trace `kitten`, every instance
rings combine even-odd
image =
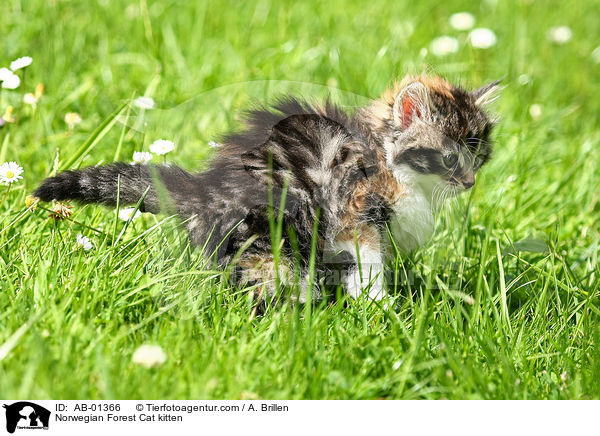
[[[485,112],[485,105],[496,96],[498,81],[472,92],[468,92],[437,77],[407,76],[368,106],[349,115],[331,103],[315,106],[293,98],[281,100],[271,108],[251,111],[245,130],[229,135],[210,169],[196,175],[170,165],[132,165],[120,163],[65,172],[45,180],[34,194],[43,201],[72,199],[84,203],[117,204],[135,204],[144,196],[140,210],[155,213],[162,211],[176,212],[185,223],[192,243],[203,247],[206,256],[214,256],[219,265],[225,266],[235,259],[238,281],[242,284],[257,284],[258,297],[275,296],[279,286],[292,285],[299,276],[300,293],[290,298],[304,302],[309,298],[309,264],[314,247],[317,273],[330,284],[341,283],[348,294],[357,299],[363,292],[376,301],[385,296],[384,257],[390,250],[389,229],[401,254],[409,252],[426,243],[433,230],[435,210],[443,198],[469,189],[475,184],[475,175],[491,156],[490,133],[495,121]],[[283,232],[274,257],[272,247],[273,217],[280,217]],[[319,297],[320,287],[315,286],[312,297]]]

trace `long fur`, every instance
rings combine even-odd
[[[317,241],[317,268],[324,275],[341,269],[340,283],[356,298],[364,288],[376,300],[383,295],[383,236],[387,224],[393,222],[402,246],[408,251],[425,242],[427,231],[415,230],[424,222],[429,226],[433,221],[429,216],[424,218],[438,184],[467,187],[477,170],[464,156],[477,156],[485,164],[491,153],[488,137],[493,124],[480,104],[495,85],[473,95],[442,80],[421,77],[408,79],[368,107],[349,115],[331,103],[317,106],[289,97],[268,108],[255,109],[249,113],[246,128],[225,138],[225,144],[208,170],[196,175],[173,166],[152,166],[117,163],[62,173],[45,180],[34,193],[44,201],[73,199],[83,203],[98,203],[114,206],[118,199],[123,204],[135,204],[145,195],[141,210],[151,212],[176,211],[185,221],[192,243],[205,247],[206,255],[213,255],[220,265],[228,264],[241,249],[246,248],[238,263],[242,281],[263,281],[266,294],[275,294],[274,277],[285,272],[274,270],[268,208],[275,207],[275,217],[284,194],[282,254],[284,270],[290,272],[294,263],[301,271],[301,278],[307,273],[313,239]],[[373,265],[363,265],[380,278],[370,281],[359,277],[361,252]],[[413,104],[420,105],[412,116],[398,122],[398,111]],[[443,163],[450,152],[461,156],[461,164],[449,169]]]

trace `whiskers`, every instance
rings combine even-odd
[[[454,206],[458,204],[457,195],[458,197],[459,190],[457,186],[453,184],[449,183],[442,183],[435,186],[432,192],[432,198],[431,205],[433,214],[438,214],[448,199],[452,200],[451,201],[451,206]]]

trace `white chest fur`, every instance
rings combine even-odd
[[[393,215],[390,218],[390,228],[396,245],[400,251],[406,253],[414,250],[424,244],[430,237],[434,228],[434,217],[432,211],[430,200],[425,192],[417,187],[411,187],[406,196],[402,197],[397,203],[392,206]]]
[[[428,175],[419,174],[407,165],[393,166],[388,162],[396,179],[403,189],[404,193],[392,207],[393,214],[390,218],[390,227],[396,247],[402,252],[406,253],[412,251],[426,243],[434,229],[435,220],[431,203],[433,190],[441,181],[440,177],[432,174]]]

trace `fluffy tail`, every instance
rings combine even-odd
[[[35,191],[34,195],[38,197],[43,201],[60,200],[74,200],[84,203],[99,203],[115,207],[118,197],[121,205],[135,204],[144,196],[144,200],[140,207],[141,211],[157,213],[162,209],[177,209],[176,200],[182,190],[191,185],[195,185],[193,176],[180,168],[169,166],[132,165],[124,163],[115,163],[104,166],[90,167],[79,170],[67,171],[46,179]]]

